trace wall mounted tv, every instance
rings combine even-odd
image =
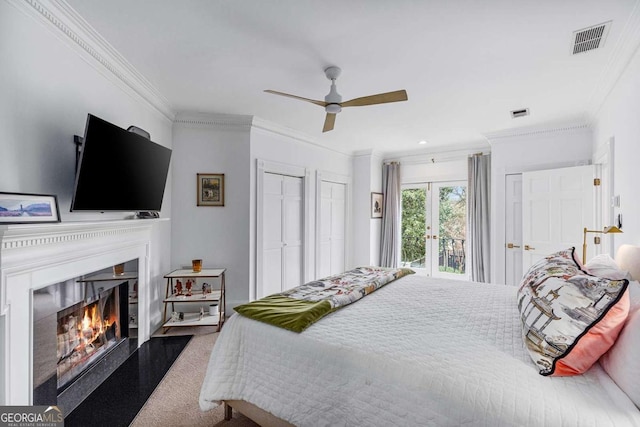
[[[141,135],[128,131],[95,116],[88,114],[83,142],[78,162],[71,211],[141,211],[145,212],[160,211],[162,203],[170,162],[171,150],[153,142]]]

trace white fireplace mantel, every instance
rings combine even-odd
[[[32,405],[33,330],[32,307],[34,290],[138,258],[138,344],[149,340],[151,326],[149,309],[150,295],[149,277],[151,229],[156,220],[120,220],[116,221],[104,221],[0,226],[0,405]]]

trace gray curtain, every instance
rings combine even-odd
[[[488,282],[490,278],[490,180],[491,166],[490,155],[474,155],[468,158],[468,212],[469,228],[468,235],[470,258],[471,280],[481,282]]]
[[[384,267],[397,267],[400,262],[401,209],[400,164],[396,162],[383,164],[383,189],[384,195],[383,212],[381,232],[381,240],[380,265]]]

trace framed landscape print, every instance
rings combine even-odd
[[[0,224],[17,224],[40,223],[49,223],[60,222],[59,210],[56,195],[48,195],[17,193],[8,193],[0,192]]]
[[[224,183],[224,174],[197,173],[197,206],[224,206],[224,198],[225,194]]]
[[[371,192],[371,218],[382,218],[383,204],[383,194],[379,193]]]

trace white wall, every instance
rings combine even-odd
[[[621,213],[624,234],[608,235],[614,238],[614,247],[624,244],[640,245],[640,198],[638,194],[638,161],[640,157],[640,121],[638,117],[640,110],[640,50],[636,50],[635,55],[598,112],[596,119],[592,125],[593,130],[594,153],[612,137],[614,141],[614,194],[620,196],[620,207],[615,209],[614,215]]]
[[[568,127],[564,128],[530,131],[524,131],[520,134],[504,135],[489,138],[492,156],[491,215],[492,238],[491,247],[491,281],[495,283],[505,283],[505,259],[504,255],[505,241],[505,194],[506,179],[504,175],[529,171],[575,166],[590,163],[591,155],[591,130],[585,126]]]
[[[228,309],[249,299],[249,242],[251,225],[249,215],[250,195],[249,173],[250,165],[249,158],[250,118],[243,121],[242,117],[225,117],[216,115],[179,114],[173,132],[173,216],[171,258],[172,269],[191,264],[191,259],[202,259],[205,267],[226,268],[226,296]],[[225,207],[197,207],[197,173],[225,173]]]
[[[57,194],[62,221],[120,219],[132,213],[69,213],[75,175],[75,153],[74,134],[83,136],[87,114],[91,113],[124,128],[133,124],[150,132],[153,140],[161,145],[172,147],[171,117],[139,93],[131,84],[133,77],[127,84],[121,79],[132,77],[124,72],[117,77],[111,70],[122,69],[123,65],[108,55],[100,56],[103,50],[68,17],[52,9],[47,16],[24,1],[9,0],[0,2],[0,113],[0,191],[7,192]],[[155,223],[152,237],[150,282],[158,287],[152,290],[152,321],[159,326],[163,276],[169,268],[170,220]],[[171,185],[169,181],[161,215],[168,218],[171,214]],[[0,335],[3,331],[4,320],[0,318]]]
[[[468,172],[467,157],[465,154],[462,158],[433,162],[401,162],[401,180],[402,184],[451,181],[467,180]]]
[[[382,193],[382,157],[375,152],[357,153],[353,158],[352,162],[353,166],[353,218],[352,222],[353,226],[352,232],[353,238],[353,266],[368,265],[379,265],[380,255],[381,219],[371,219],[371,192]]]

